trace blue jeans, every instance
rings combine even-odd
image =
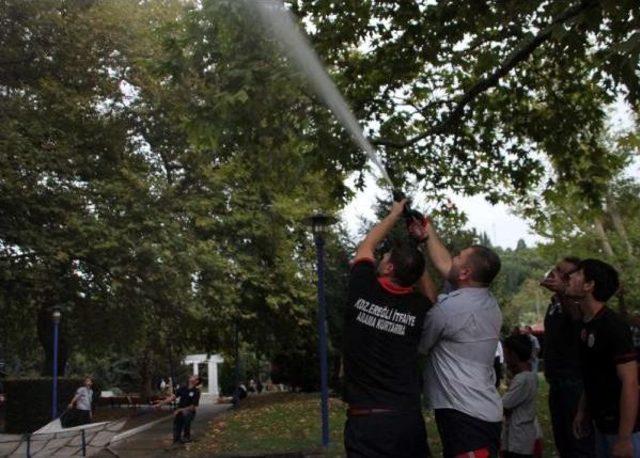
[[[603,434],[596,429],[596,457],[608,458],[612,456],[611,454],[612,448],[618,435],[608,434]],[[635,457],[640,457],[640,432],[632,433],[633,455]]]

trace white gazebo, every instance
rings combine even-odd
[[[208,381],[207,392],[203,394],[213,397],[219,397],[218,374],[218,365],[224,361],[220,355],[215,354],[211,355],[203,354],[195,354],[191,355],[187,355],[182,362],[185,364],[191,364],[193,367],[193,375],[199,375],[199,364],[207,364]]]

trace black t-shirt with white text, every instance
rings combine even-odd
[[[580,335],[580,354],[583,373],[583,380],[588,409],[598,428],[604,434],[618,434],[620,413],[619,406],[622,386],[617,374],[617,365],[635,361],[636,354],[632,341],[630,327],[620,316],[605,306],[590,321],[583,323]],[[637,424],[634,431],[638,431]]]
[[[352,268],[350,276],[347,307],[345,315],[344,344],[345,401],[354,407],[385,408],[402,411],[420,409],[420,392],[418,368],[418,349],[425,314],[431,304],[429,300],[412,289],[399,287],[382,278],[378,279],[375,266],[372,260],[359,260]]]
[[[178,408],[182,408],[190,406],[198,406],[200,397],[200,390],[197,388],[188,388],[187,386],[183,386],[178,389],[175,394],[179,399]]]

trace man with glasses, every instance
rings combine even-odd
[[[588,432],[583,438],[577,439],[572,432],[573,421],[583,389],[583,383],[579,355],[579,339],[581,315],[577,302],[565,296],[570,274],[577,270],[580,260],[575,257],[564,257],[546,276],[540,285],[553,293],[544,321],[544,344],[543,355],[545,376],[549,386],[549,407],[555,443],[560,457],[595,457],[593,432]]]

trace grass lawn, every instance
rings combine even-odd
[[[217,454],[222,455],[240,455],[297,452],[315,453],[325,456],[344,456],[342,436],[345,419],[345,404],[337,399],[330,399],[330,422],[331,446],[327,452],[323,453],[319,445],[321,432],[320,419],[320,402],[318,393],[310,394],[275,393],[250,397],[244,400],[240,408],[222,416],[209,426],[207,435],[191,445],[185,455]],[[540,376],[538,412],[538,417],[543,429],[545,456],[554,456],[554,452],[547,402],[548,386]],[[429,443],[434,456],[441,456],[440,442],[432,413],[425,412]]]

